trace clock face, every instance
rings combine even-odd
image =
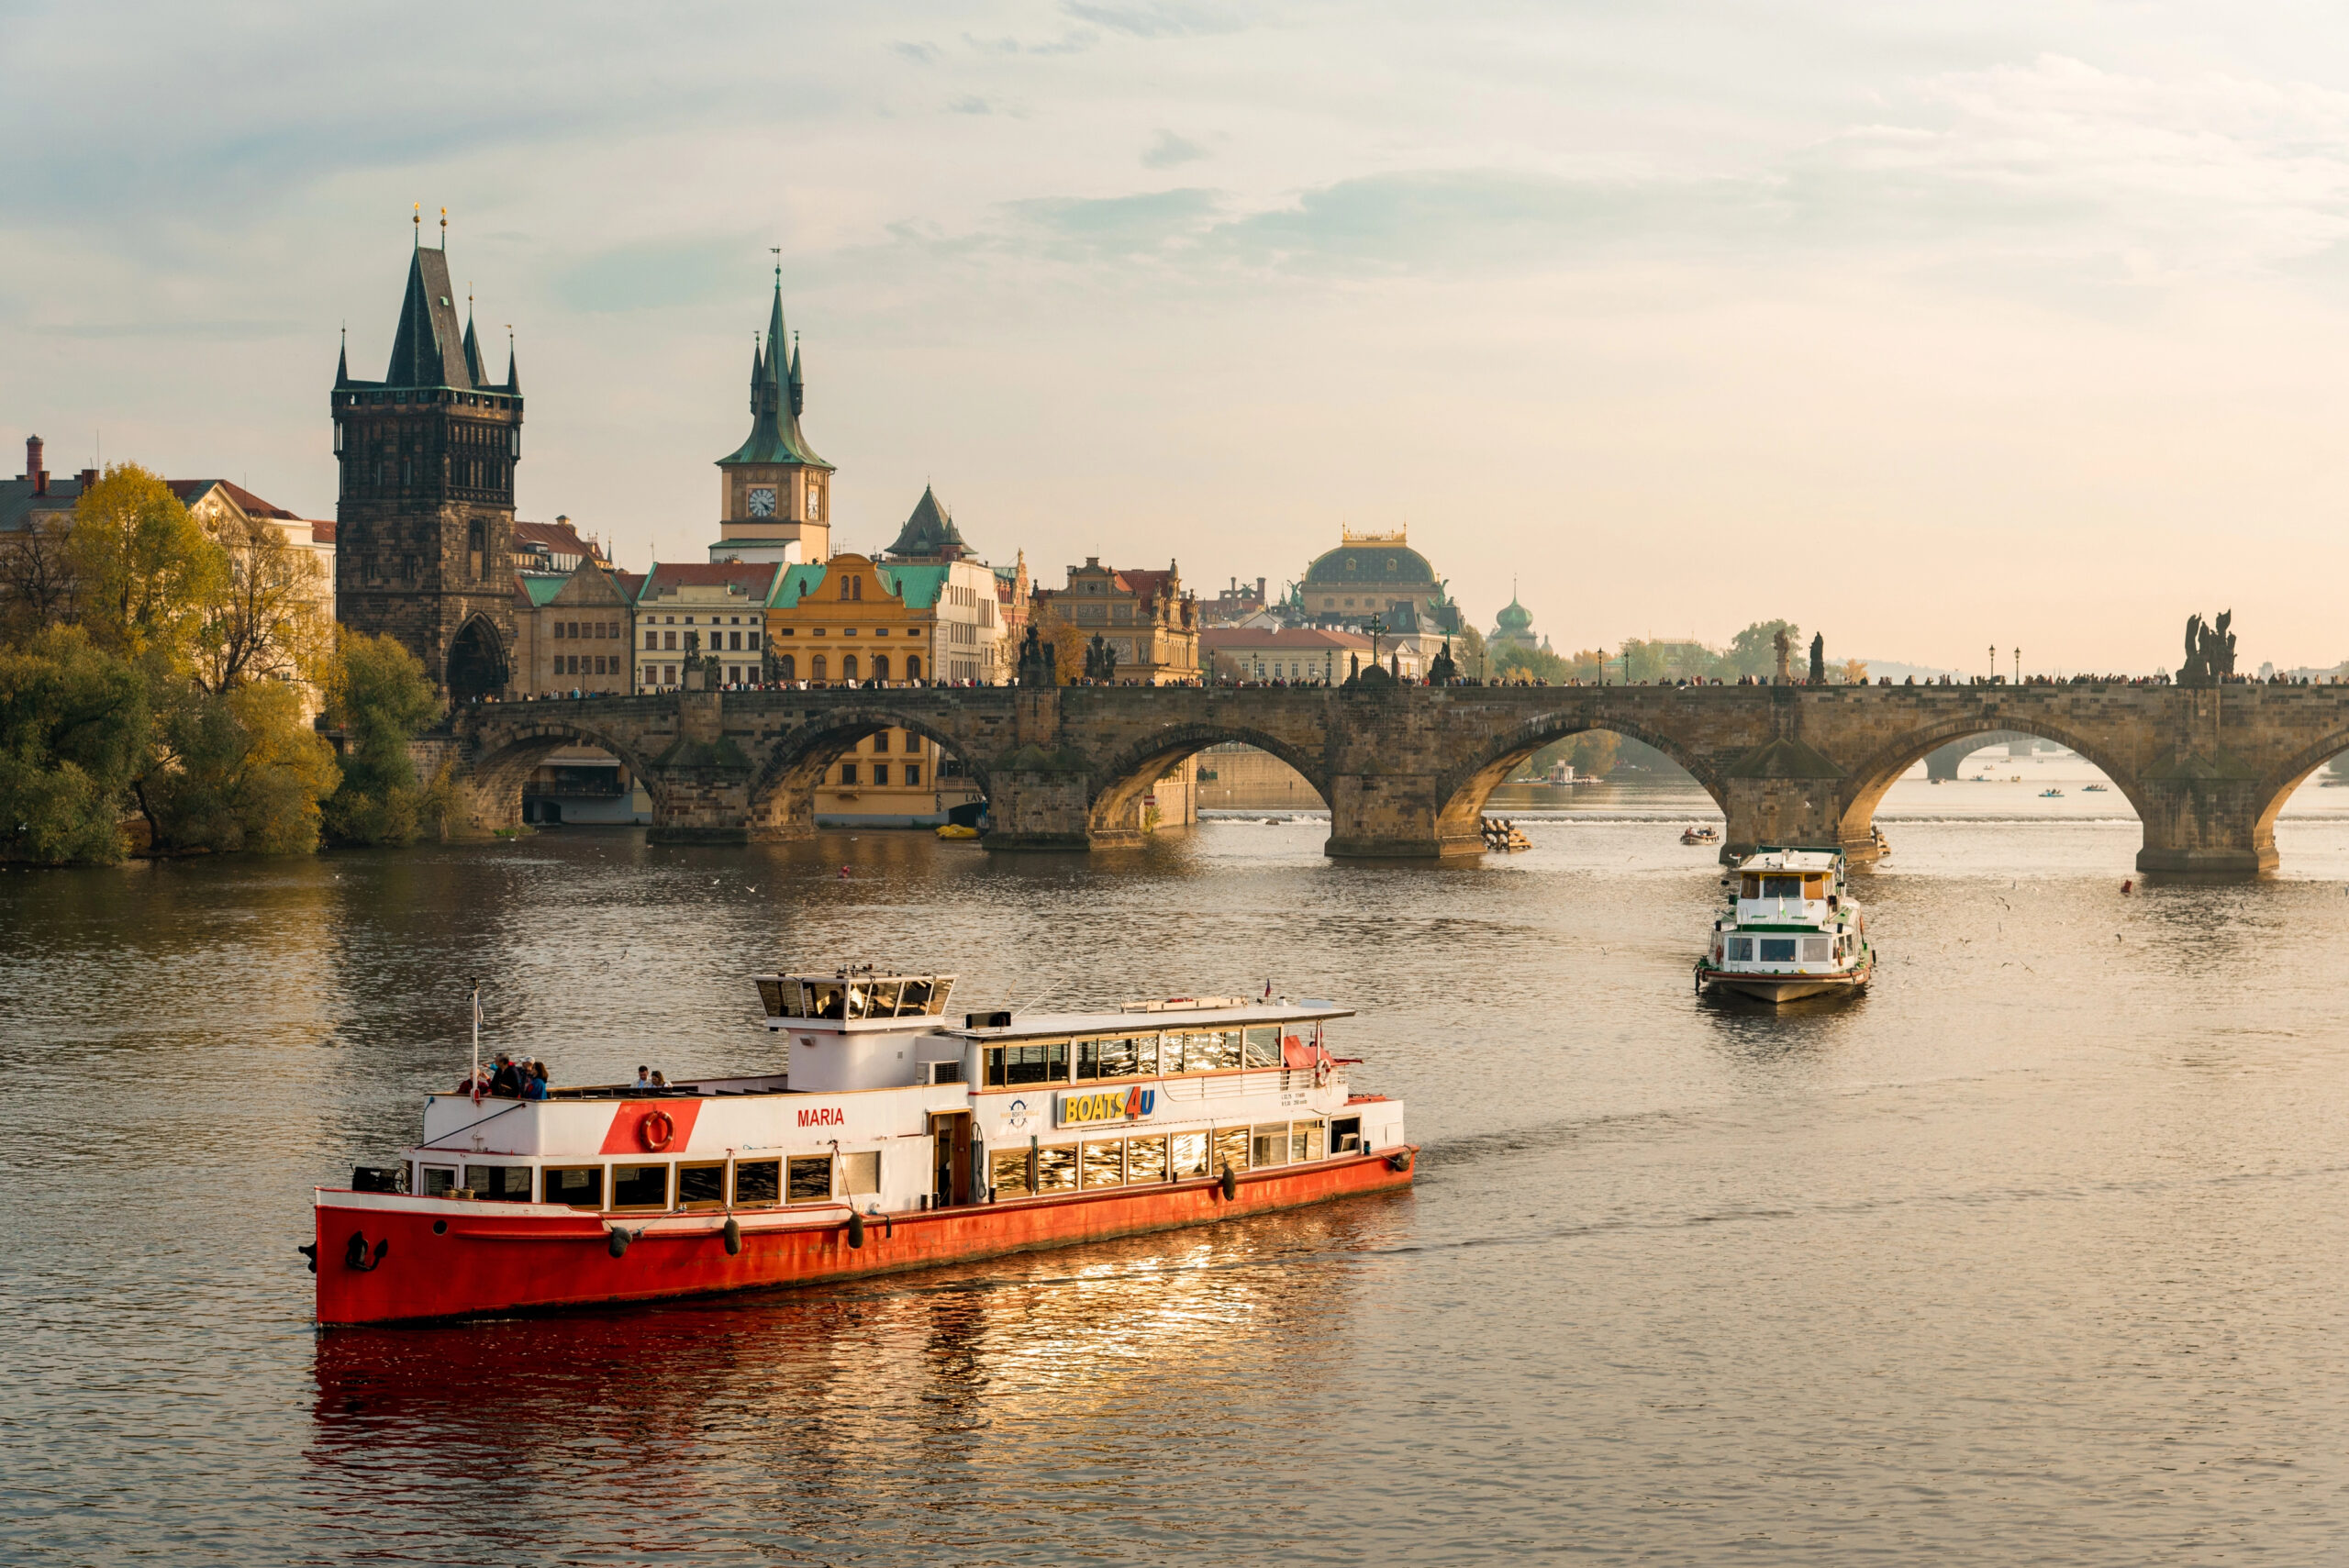
[[[763,517],[773,516],[775,509],[776,491],[771,487],[751,487],[748,492],[748,509],[751,516]]]
[[[820,519],[822,513],[822,500],[820,489],[811,481],[807,493],[807,515],[811,520]]]

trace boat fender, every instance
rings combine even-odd
[[[388,1239],[380,1240],[370,1252],[363,1232],[354,1231],[347,1243],[344,1260],[347,1268],[359,1272],[371,1272],[377,1268],[389,1251]]]
[[[1410,1151],[1405,1150],[1386,1156],[1386,1162],[1390,1170],[1399,1173],[1409,1170],[1414,1159]]]
[[[618,1259],[624,1257],[632,1239],[625,1229],[615,1228],[608,1232],[607,1250],[611,1258]]]
[[[723,1240],[726,1251],[729,1256],[740,1254],[742,1243],[742,1231],[738,1220],[730,1215],[726,1221],[723,1229]]]
[[[1219,1183],[1222,1197],[1227,1202],[1235,1200],[1238,1187],[1236,1175],[1228,1162],[1223,1168]]]
[[[316,1244],[305,1244],[297,1247],[296,1251],[307,1258],[307,1271],[316,1274],[318,1248]]]
[[[849,1245],[853,1249],[860,1249],[864,1245],[865,1230],[864,1218],[861,1213],[852,1210],[847,1230]]]
[[[885,1240],[893,1239],[894,1235],[893,1217],[889,1214],[885,1212],[882,1216],[884,1226]]]

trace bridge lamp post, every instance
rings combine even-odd
[[[2020,684],[2020,648],[2018,644],[2012,649],[2014,669],[2015,673],[2013,684]]]
[[[1993,643],[1989,648],[1989,680],[1995,683],[1996,664],[1996,647]]]

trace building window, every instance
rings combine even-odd
[[[906,661],[906,680],[910,681],[918,681],[921,677],[921,668],[919,657],[908,655]]]
[[[873,765],[872,773],[872,783],[876,787],[887,787],[889,781],[889,764],[877,762]]]
[[[777,662],[778,677],[785,682],[792,682],[796,680],[795,657],[789,653],[781,656]]]
[[[811,677],[814,681],[822,682],[828,680],[827,659],[825,655],[819,653],[813,656],[811,662]]]
[[[657,651],[658,645],[659,633],[649,630],[645,634],[645,641],[644,646],[647,651]]]
[[[747,647],[749,651],[758,651],[761,645],[761,634],[754,630],[747,634],[748,639]]]
[[[855,654],[847,654],[843,656],[841,666],[841,676],[844,681],[855,681],[858,677],[858,662]]]
[[[663,634],[665,639],[664,651],[676,651],[678,647],[677,633],[674,631],[668,631]]]
[[[904,767],[904,782],[907,787],[916,787],[920,784],[920,765],[908,763]]]
[[[662,668],[662,684],[674,686],[677,680],[677,667],[665,665]]]
[[[485,532],[484,523],[479,519],[473,519],[468,526],[468,554],[469,574],[472,580],[480,581],[484,577],[485,556]]]
[[[889,677],[888,658],[885,655],[874,655],[873,659],[873,679],[877,682],[886,682]]]
[[[729,650],[732,651],[739,651],[742,650],[742,635],[738,631],[727,634],[729,638]]]
[[[855,786],[858,783],[858,764],[853,762],[841,764],[839,781],[842,786]]]

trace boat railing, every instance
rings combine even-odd
[[[1203,1077],[1162,1080],[1158,1088],[1170,1101],[1230,1098],[1277,1091],[1287,1086],[1288,1072],[1283,1070],[1225,1073]]]

